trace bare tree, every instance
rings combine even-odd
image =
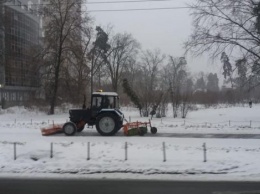
[[[158,81],[160,69],[163,67],[165,56],[163,53],[162,55],[160,50],[157,49],[153,51],[148,50],[144,52],[143,53],[141,57],[141,73],[138,80],[138,93],[140,97],[142,104],[143,110],[143,114],[144,116],[148,116],[150,111],[156,106],[158,100],[156,100],[156,94],[159,86],[159,82]]]
[[[156,91],[156,102],[155,106],[156,110],[156,116],[157,118],[166,117],[167,109],[168,111],[169,95],[169,85],[167,77],[165,75],[168,73],[164,71],[167,69],[166,68],[162,68],[159,73],[159,84]]]
[[[186,69],[186,65],[187,63],[184,57],[176,58],[171,57],[173,56],[169,56],[169,62],[164,71],[168,81],[169,90],[170,96],[170,100],[172,104],[173,110],[173,115],[175,119],[177,116],[177,112],[181,103],[181,89],[185,79],[186,81],[187,74]]]
[[[67,53],[66,61],[63,66],[61,70],[61,77],[63,81],[64,87],[61,88],[60,91],[63,91],[63,98],[70,97],[68,100],[78,104],[82,104],[82,100],[88,96],[87,91],[90,74],[90,69],[88,65],[90,63],[87,56],[90,50],[90,45],[93,32],[91,22],[91,18],[86,17],[81,19],[85,19],[85,21],[81,23],[81,27],[80,36],[78,36],[77,31],[71,33],[73,35],[68,38],[67,43],[69,50]]]
[[[184,80],[184,85],[182,86],[181,97],[182,95],[181,106],[181,114],[182,118],[186,118],[187,115],[189,110],[190,110],[191,106],[191,102],[193,93],[194,92],[193,83],[192,79],[187,77],[185,81]]]
[[[259,51],[260,47],[259,21],[260,17],[259,11],[260,5],[259,1],[249,0],[196,0],[196,3],[192,4],[191,6],[194,30],[189,40],[185,43],[186,49],[196,55],[199,55],[209,51],[211,58],[216,58],[224,52],[226,52],[228,56],[232,56],[238,60],[246,58],[248,63],[244,63],[243,65],[248,65],[249,69],[255,64],[255,68],[259,70],[260,68],[258,61],[260,60],[260,55]],[[259,71],[255,72],[259,75]]]
[[[132,65],[131,64],[136,57],[138,53],[139,47],[140,47],[138,42],[133,38],[131,34],[127,34],[127,33],[122,34],[118,33],[112,37],[110,42],[109,43],[111,47],[111,51],[108,57],[107,58],[106,65],[110,79],[111,79],[112,85],[113,90],[116,92],[118,91],[118,87],[122,78],[123,73],[126,71],[128,65]]]
[[[46,66],[46,70],[48,74],[48,80],[46,81],[49,89],[50,101],[50,109],[49,113],[54,115],[54,109],[56,105],[57,101],[57,97],[58,91],[60,84],[61,70],[65,64],[69,62],[68,58],[72,52],[71,44],[70,44],[73,39],[78,45],[82,44],[80,42],[81,32],[83,32],[83,26],[88,26],[82,23],[88,24],[89,20],[87,15],[85,15],[86,18],[82,17],[81,12],[81,0],[49,0],[48,4],[44,5],[43,11],[44,15],[44,23],[45,35],[44,39]],[[75,48],[75,44],[73,47]],[[74,39],[77,38],[77,40]]]

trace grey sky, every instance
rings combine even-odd
[[[192,20],[189,9],[176,9],[172,10],[141,11],[111,12],[91,12],[91,15],[95,17],[96,22],[94,23],[97,25],[105,26],[110,23],[114,26],[114,32],[124,32],[131,33],[141,44],[143,49],[152,49],[159,48],[163,53],[177,57],[183,56],[184,52],[183,46],[183,42],[187,40],[192,30]],[[184,6],[188,3],[195,0],[175,0],[173,1],[151,2],[133,3],[101,4],[87,5],[88,10],[118,9],[151,8]],[[197,72],[201,71],[221,74],[220,61],[217,59],[214,66],[206,56],[195,58],[188,56],[187,61],[191,72]],[[101,0],[104,1],[113,1],[111,0]],[[92,0],[91,2],[96,2]],[[120,0],[113,0],[118,1]]]

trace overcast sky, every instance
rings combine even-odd
[[[113,24],[115,32],[124,32],[131,33],[141,44],[143,49],[151,49],[159,48],[163,53],[177,57],[183,56],[184,52],[183,46],[183,42],[187,40],[192,31],[192,20],[189,9],[173,9],[171,10],[139,11],[109,12],[91,12],[91,15],[94,16],[96,25],[107,26],[107,24]],[[128,9],[132,9],[174,7],[186,6],[186,4],[195,1],[193,0],[169,0],[167,1],[155,2],[119,3],[111,4],[113,3],[105,4],[87,4],[88,9],[89,11],[93,10]],[[215,64],[212,64],[210,60],[206,56],[195,58],[188,56],[187,60],[189,68],[191,72],[200,72],[198,71],[211,72],[221,74],[220,60],[216,60]],[[89,2],[100,2],[123,1],[121,0],[89,0]]]

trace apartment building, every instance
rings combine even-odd
[[[13,105],[20,105],[27,101],[36,94],[40,84],[39,81],[38,64],[34,61],[33,54],[34,50],[41,45],[41,18],[38,11],[38,8],[40,4],[40,0],[6,0],[0,2],[0,103],[4,108]]]

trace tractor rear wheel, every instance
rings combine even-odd
[[[73,135],[77,132],[77,128],[75,124],[72,122],[68,122],[64,124],[62,129],[64,133],[68,136],[72,136]]]
[[[117,116],[111,113],[105,113],[100,115],[99,115],[96,120],[96,128],[99,133],[103,136],[111,136],[115,134],[120,128]]]

